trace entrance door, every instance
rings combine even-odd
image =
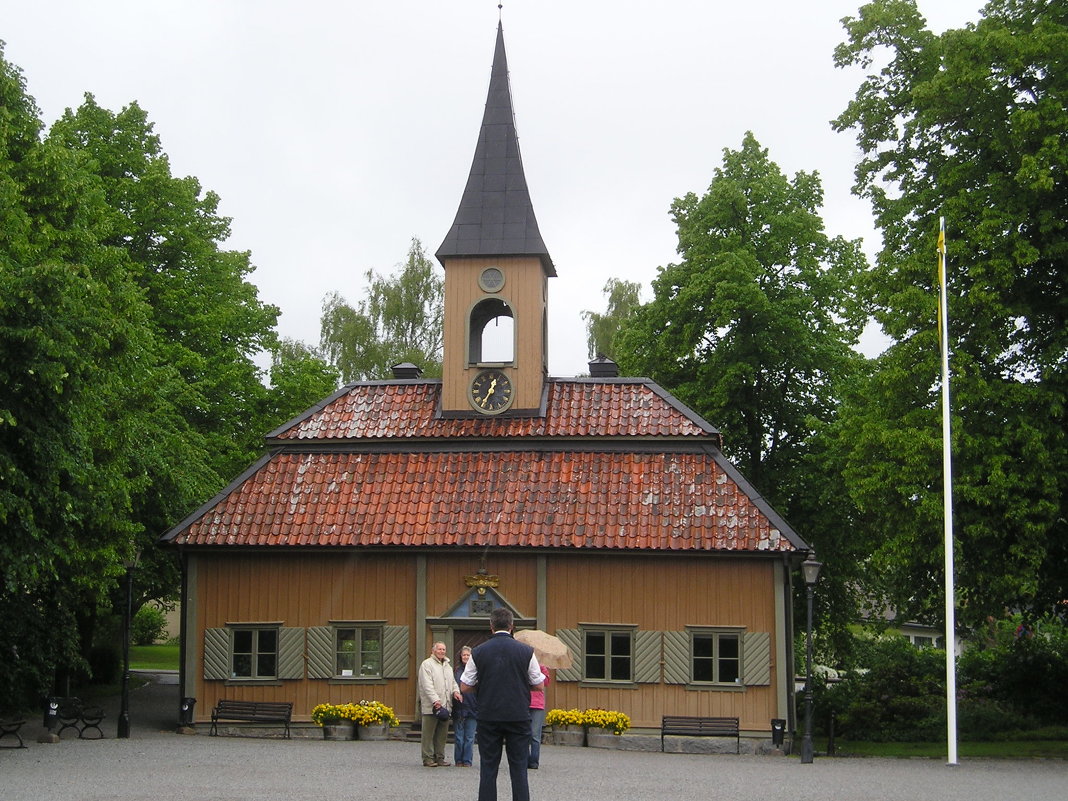
[[[487,626],[485,629],[473,630],[454,630],[453,635],[453,644],[454,648],[453,663],[459,665],[460,663],[459,654],[462,647],[466,645],[474,648],[486,641],[492,636]]]

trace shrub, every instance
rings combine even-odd
[[[873,639],[867,646],[866,663],[871,666],[868,670],[851,672],[844,680],[820,695],[837,717],[837,733],[848,739],[876,741],[936,741],[945,730],[944,676],[945,672],[945,652],[937,649],[917,649],[902,637]]]
[[[131,642],[136,645],[151,645],[163,637],[166,631],[166,619],[164,613],[153,604],[146,604],[140,608],[134,616],[131,626]]]

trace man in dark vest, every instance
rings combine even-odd
[[[509,609],[497,608],[490,615],[490,626],[493,636],[486,642],[474,649],[461,678],[461,690],[466,693],[477,690],[478,704],[476,737],[480,758],[480,777],[478,801],[497,801],[497,778],[502,750],[507,754],[513,801],[529,801],[527,771],[530,737],[530,689],[541,688],[543,679],[538,662],[531,647],[513,639],[514,618]]]

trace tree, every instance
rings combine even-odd
[[[638,308],[615,339],[624,371],[651,376],[724,431],[725,451],[758,487],[781,505],[790,499],[783,493],[814,431],[834,416],[838,387],[861,360],[851,347],[857,340],[862,315],[852,302],[851,281],[866,264],[858,242],[826,236],[818,211],[823,199],[818,175],[799,171],[792,180],[785,177],[750,132],[746,134],[740,151],[724,150],[724,161],[703,198],[690,193],[672,204],[682,262],[661,268],[653,284],[654,301]]]
[[[86,156],[102,182],[108,203],[118,212],[117,224],[106,243],[124,249],[129,256],[135,277],[153,310],[152,321],[163,350],[163,359],[177,369],[183,384],[168,396],[180,415],[205,439],[212,469],[224,479],[239,472],[261,451],[263,430],[250,410],[262,406],[265,389],[255,356],[276,346],[277,307],[261,303],[256,287],[247,280],[253,269],[249,252],[227,251],[222,246],[230,233],[230,220],[218,214],[219,196],[203,189],[196,178],[172,176],[169,161],[145,111],[133,102],[117,114],[101,107],[89,93],[76,112],[67,111],[51,128],[50,139]]]
[[[589,310],[583,311],[582,315],[587,322],[587,339],[590,359],[605,356],[616,361],[617,352],[615,340],[624,323],[640,304],[640,283],[611,278],[606,282],[603,291],[607,298],[607,309],[603,315]]]
[[[93,609],[107,597],[138,529],[128,513],[146,484],[138,468],[134,445],[151,422],[153,404],[139,402],[158,377],[156,342],[148,332],[150,311],[130,273],[126,254],[104,242],[115,221],[100,183],[78,155],[55,143],[40,141],[41,121],[19,71],[0,54],[0,292],[0,563],[3,567],[0,601],[0,696],[14,703],[48,692],[56,664],[79,664],[81,610]]]
[[[307,358],[276,365],[283,391],[270,401],[253,357],[275,345],[276,308],[262,304],[247,277],[251,270],[249,254],[223,250],[230,222],[217,214],[218,198],[192,178],[175,179],[145,113],[134,104],[117,115],[99,107],[90,95],[78,112],[67,112],[43,141],[38,108],[26,94],[21,72],[0,55],[0,565],[0,695],[15,704],[51,691],[55,670],[86,667],[97,611],[120,599],[124,560],[142,551],[134,599],[165,598],[177,591],[178,573],[174,556],[153,548],[157,536],[261,452],[264,420],[281,423],[303,392],[323,389],[328,368]]]
[[[838,66],[881,67],[866,77],[849,106],[833,123],[837,131],[854,130],[864,156],[857,167],[855,191],[871,201],[885,244],[863,290],[877,320],[894,341],[867,382],[846,403],[839,429],[849,493],[871,528],[871,578],[903,616],[941,617],[942,555],[941,425],[934,250],[939,215],[946,217],[950,271],[949,304],[957,573],[960,622],[972,626],[1011,607],[1037,616],[1068,596],[1068,528],[1064,506],[1068,472],[1065,407],[1068,348],[1068,176],[1068,19],[1059,5],[1031,0],[997,0],[986,5],[980,22],[935,36],[911,0],[877,0],[843,22],[849,39],[834,52]]]
[[[440,376],[443,344],[443,279],[436,274],[434,265],[418,239],[413,238],[406,260],[395,277],[382,276],[369,269],[365,276],[368,286],[367,296],[353,309],[338,293],[331,293],[324,301],[321,323],[321,350],[346,382],[389,378],[393,364],[411,362],[422,368],[425,375]]]
[[[230,219],[218,215],[219,196],[203,189],[195,177],[176,178],[146,112],[134,102],[117,113],[99,106],[89,93],[76,111],[67,111],[50,129],[48,140],[78,155],[97,179],[112,213],[111,226],[103,242],[126,255],[128,273],[152,310],[145,322],[146,334],[155,339],[155,379],[146,385],[135,407],[155,409],[134,443],[136,469],[147,485],[135,497],[129,517],[138,532],[142,563],[136,573],[135,608],[148,598],[167,599],[178,593],[178,566],[173,554],[154,548],[154,539],[262,453],[266,420],[277,425],[256,356],[276,346],[277,308],[262,303],[248,277],[252,269],[249,252],[228,251],[222,246],[230,232]]]
[[[287,338],[282,340],[272,355],[272,364],[270,372],[271,391],[266,396],[268,405],[264,415],[265,423],[262,431],[266,433],[283,424],[336,390],[339,384],[340,377],[336,369],[303,343]]]

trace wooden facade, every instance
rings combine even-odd
[[[292,701],[295,721],[307,721],[315,704],[377,699],[393,707],[404,722],[417,720],[415,673],[433,640],[445,640],[451,653],[458,634],[486,631],[486,618],[449,614],[459,600],[473,592],[464,582],[483,565],[498,583],[495,593],[516,611],[518,617],[549,631],[577,630],[582,625],[634,627],[637,631],[654,633],[655,680],[624,684],[584,681],[560,671],[549,692],[549,705],[561,708],[605,708],[626,711],[636,728],[656,728],[663,714],[739,716],[743,730],[755,736],[767,733],[773,718],[791,718],[785,680],[790,676],[789,633],[784,626],[789,589],[784,560],[661,556],[525,554],[466,554],[357,552],[337,553],[283,551],[217,554],[188,552],[185,631],[192,632],[183,658],[183,693],[198,698],[197,719],[205,722],[218,699]],[[667,637],[693,626],[733,627],[770,636],[767,683],[732,687],[671,683]],[[348,620],[366,620],[406,629],[403,677],[369,680],[309,677],[307,630]],[[266,625],[299,630],[299,665],[291,678],[258,681],[206,678],[205,633],[233,626]]]

